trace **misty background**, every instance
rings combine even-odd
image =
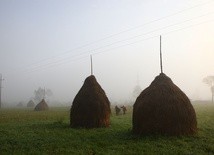
[[[111,102],[122,102],[133,101],[137,98],[132,93],[138,84],[141,89],[145,89],[154,79],[160,73],[159,54],[160,45],[159,40],[159,35],[162,35],[163,68],[165,74],[169,76],[177,86],[181,88],[191,100],[211,100],[211,94],[210,88],[202,82],[203,78],[210,75],[214,75],[214,0],[142,0],[38,0],[0,0],[0,72],[4,78],[2,92],[2,100],[3,104],[16,104],[20,102],[28,102],[34,95],[34,91],[41,87],[50,89],[54,94],[47,99],[51,102],[62,104],[71,102],[81,87],[86,77],[90,75],[90,55],[93,56],[94,75],[106,93]]]

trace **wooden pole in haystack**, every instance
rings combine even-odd
[[[162,51],[161,42],[162,44],[161,39],[161,34],[160,37],[160,63],[161,73],[163,73],[163,69],[162,60]]]
[[[91,75],[93,75],[93,64],[92,55],[90,55],[91,65]]]
[[[43,99],[45,99],[45,86],[44,89],[44,94]]]

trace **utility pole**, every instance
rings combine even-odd
[[[162,51],[161,42],[162,44],[161,39],[161,34],[160,36],[160,61],[161,73],[163,73],[162,58]]]
[[[2,78],[2,74],[0,74],[0,110],[2,106],[1,97],[2,84],[2,81],[5,79]]]

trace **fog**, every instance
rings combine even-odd
[[[71,102],[81,87],[86,77],[90,75],[90,55],[93,55],[93,68],[95,77],[105,91],[111,102],[125,102],[134,101],[133,92],[136,85],[140,85],[143,90],[148,86],[160,72],[160,65],[159,54],[160,48],[159,35],[162,35],[163,68],[165,74],[169,76],[177,86],[184,91],[191,100],[211,100],[211,94],[210,88],[202,82],[203,78],[210,75],[214,75],[214,5],[214,1],[190,0],[169,0],[125,0],[121,1],[113,0],[93,0],[89,1],[83,0],[74,1],[64,0],[21,0],[17,1],[13,0],[0,0],[0,72],[3,76],[4,80],[2,83],[2,102],[6,104],[16,104],[20,102],[28,102],[34,95],[34,91],[40,87],[44,87],[52,90],[53,95],[47,99],[51,102],[67,103]]]

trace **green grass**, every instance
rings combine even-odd
[[[188,155],[214,154],[214,105],[206,104],[202,105],[198,104],[194,106],[197,114],[198,126],[199,130],[197,135],[193,136],[183,136],[175,137],[155,135],[151,136],[136,136],[131,134],[132,122],[132,112],[129,108],[129,112],[125,115],[115,116],[115,113],[111,117],[111,127],[107,128],[93,129],[73,129],[69,127],[69,108],[53,108],[45,112],[35,112],[31,109],[0,109],[0,154],[69,154],[80,154],[84,155],[91,154],[112,154],[116,155],[119,154],[123,155],[134,154],[138,155],[141,154],[159,154],[157,155],[166,154],[184,154]]]

